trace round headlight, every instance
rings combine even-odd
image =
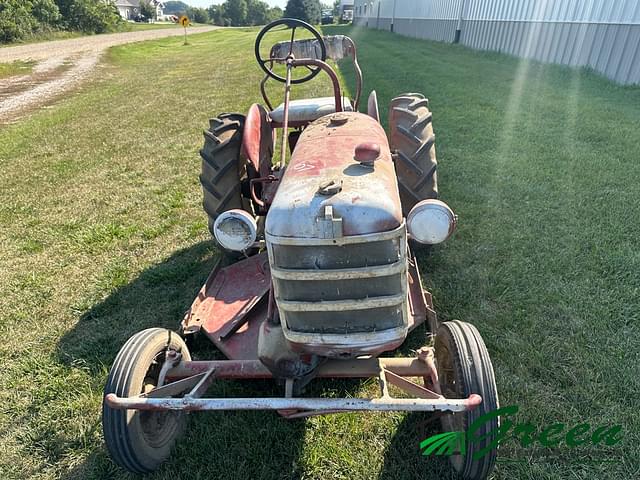
[[[256,239],[257,233],[257,225],[255,219],[248,212],[238,209],[233,209],[224,212],[218,216],[214,224],[214,234],[217,241],[223,248],[234,251],[244,251],[253,245]]]
[[[413,207],[407,218],[407,228],[409,233],[413,239],[420,243],[427,244],[438,244],[448,239],[455,229],[457,220],[456,216],[448,205],[441,201],[433,199],[428,199],[420,202]]]

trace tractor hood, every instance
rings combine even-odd
[[[395,171],[386,135],[381,125],[370,116],[354,112],[341,112],[325,116],[310,124],[300,136],[266,218],[266,233],[272,236],[306,238],[329,238],[376,233],[396,229],[402,224],[402,213]],[[354,159],[355,148],[365,144],[379,146],[380,153],[373,166],[364,165]]]

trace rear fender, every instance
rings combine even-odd
[[[267,112],[265,108],[258,104],[253,104],[248,111],[245,122],[242,143],[242,148],[241,153],[253,166],[259,177],[267,177],[271,172],[271,166],[274,147],[274,131],[268,118]]]

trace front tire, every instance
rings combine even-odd
[[[102,420],[104,439],[111,457],[117,464],[133,473],[148,473],[157,469],[170,455],[173,445],[184,429],[186,419],[184,413],[172,411],[162,412],[112,409],[103,401]],[[103,395],[114,393],[120,397],[132,397],[148,391],[157,385],[158,376],[167,350],[171,349],[182,354],[182,359],[188,362],[191,358],[185,343],[177,333],[162,328],[152,328],[140,332],[130,338],[120,350],[110,371]]]
[[[441,419],[443,432],[466,432],[471,424],[480,417],[499,408],[498,396],[492,364],[486,347],[477,329],[471,324],[455,320],[442,323],[436,335],[435,348],[436,363],[442,394],[447,398],[468,398],[472,393],[482,396],[482,403],[472,410],[444,415]],[[499,424],[497,417],[482,424],[476,435],[484,437],[482,441],[467,442],[465,453],[449,457],[451,465],[464,480],[484,480],[489,476],[494,467],[497,455],[497,448],[491,449],[488,453],[477,460],[473,458],[474,453],[486,448],[495,440]]]

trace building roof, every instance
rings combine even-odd
[[[140,6],[140,0],[115,0],[115,5],[119,7],[134,7],[136,8]],[[153,6],[159,6],[163,8],[164,8],[164,4],[162,1],[156,0],[150,0],[149,3]]]
[[[115,0],[114,4],[118,7],[139,7],[139,0]]]

